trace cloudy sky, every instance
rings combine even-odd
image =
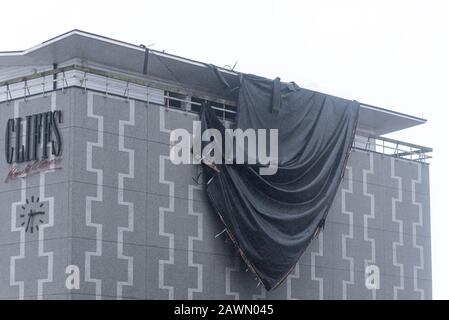
[[[445,118],[449,113],[449,99],[446,95],[449,89],[449,2],[428,0],[386,1],[278,0],[174,1],[170,0],[84,1],[26,1],[2,1],[0,25],[0,51],[26,49],[50,38],[75,28],[137,44],[153,45],[152,48],[222,66],[237,64],[236,70],[253,73],[272,78],[278,76],[285,81],[294,81],[301,86],[428,119],[428,124],[390,135],[394,138],[434,148],[431,172],[433,288],[435,299],[449,299],[449,219],[446,202],[449,177],[449,121]]]

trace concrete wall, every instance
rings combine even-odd
[[[101,298],[164,299],[252,299],[263,298],[286,299],[431,299],[430,227],[428,166],[372,153],[357,151],[352,152],[346,174],[328,217],[325,229],[313,242],[293,271],[278,289],[268,293],[255,281],[224,234],[216,238],[223,228],[219,220],[208,204],[202,189],[191,179],[199,173],[197,166],[174,166],[169,159],[169,133],[171,129],[185,128],[191,131],[195,115],[165,110],[157,106],[94,93],[73,88],[44,97],[0,104],[0,133],[5,133],[6,119],[55,109],[63,111],[62,131],[64,144],[61,167],[7,183],[0,179],[0,298],[89,299]],[[46,214],[38,232],[26,233],[20,215],[30,207],[42,205]],[[380,287],[377,291],[365,288],[365,266],[378,265],[380,272]],[[66,268],[70,264],[80,268],[80,290],[66,289]],[[2,152],[0,160],[0,175],[6,175],[9,169]],[[0,150],[4,150],[4,134],[0,138]]]

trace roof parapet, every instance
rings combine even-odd
[[[230,104],[235,103],[236,99],[235,92],[231,94],[224,94],[224,90],[211,69],[209,64],[151,49],[151,54],[148,63],[150,71],[148,76],[141,73],[148,48],[78,30],[72,30],[24,51],[0,52],[0,72],[2,66],[46,65],[59,64],[77,58],[82,59],[90,63],[98,63],[121,71],[119,72],[108,72],[106,76],[113,78],[123,78],[130,75],[137,82],[158,87],[165,86],[169,91],[179,92],[183,91],[193,95],[200,95],[210,100],[226,101]],[[361,103],[359,122],[359,130],[372,135],[381,135],[423,124],[427,120],[367,104]],[[217,67],[218,70],[232,87],[237,87],[239,82],[239,73],[235,71]],[[40,75],[37,74],[1,82],[0,87],[20,82]],[[48,70],[46,74],[50,75],[62,70]],[[104,52],[109,52],[105,56]]]

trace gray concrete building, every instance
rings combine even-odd
[[[224,95],[220,81],[207,64],[75,30],[24,51],[0,53],[0,151],[0,235],[0,299],[432,299],[431,250],[428,148],[385,138],[381,135],[426,123],[423,119],[368,105],[362,103],[357,134],[343,180],[328,217],[325,228],[313,242],[282,285],[267,293],[247,269],[231,242],[222,233],[223,225],[208,203],[202,185],[194,182],[201,168],[193,165],[174,165],[169,158],[171,129],[182,128],[191,131],[202,101],[209,100],[225,122],[231,123],[235,116],[235,96]],[[217,68],[232,87],[238,83],[238,75],[232,70]]]

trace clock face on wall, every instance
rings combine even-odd
[[[32,195],[30,199],[26,199],[26,203],[21,207],[22,211],[19,216],[20,220],[20,225],[25,228],[25,232],[34,233],[35,231],[39,231],[39,226],[45,223],[45,219],[46,213],[44,209],[44,204],[39,201],[39,197],[36,198]]]

